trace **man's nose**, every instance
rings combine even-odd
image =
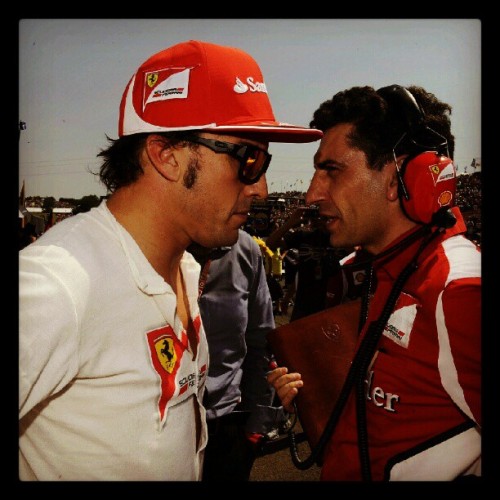
[[[268,191],[267,180],[264,174],[256,183],[245,186],[245,190],[248,197],[249,196],[260,199],[266,199],[268,196]]]
[[[321,172],[316,170],[310,182],[310,184],[306,193],[305,200],[307,205],[316,204],[324,199],[323,188],[321,180]]]

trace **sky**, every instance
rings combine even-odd
[[[193,39],[237,47],[249,53],[260,65],[276,119],[307,127],[318,106],[339,91],[358,85],[377,88],[392,84],[421,86],[452,106],[452,132],[455,136],[455,163],[459,173],[473,173],[472,160],[481,156],[481,20],[472,19],[21,19],[19,25],[19,121],[26,122],[26,129],[19,132],[19,191],[24,182],[26,196],[53,196],[57,199],[107,194],[97,175],[100,163],[97,154],[108,145],[106,137],[118,138],[118,110],[123,91],[134,72],[150,56],[174,44]],[[313,172],[313,156],[320,142],[306,144],[287,144],[271,143],[269,150],[273,157],[267,176],[269,192],[292,190],[306,191]]]

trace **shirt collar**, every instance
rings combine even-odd
[[[416,253],[423,240],[426,235],[418,238],[410,244],[402,249],[389,254],[379,260],[375,259],[374,264],[375,268],[384,269],[387,273],[393,277],[397,276],[410,261]],[[459,207],[453,207],[452,212],[456,219],[456,223],[450,228],[444,230],[432,240],[428,247],[424,249],[418,261],[420,261],[426,258],[437,246],[447,239],[458,234],[465,233],[467,228],[461,213]],[[422,226],[419,226],[404,233],[394,240],[382,250],[382,253],[397,245],[410,236],[420,230]],[[437,228],[432,228],[433,232]]]
[[[132,236],[116,219],[107,206],[106,202],[103,202],[103,211],[105,216],[110,223],[115,233],[118,237],[123,250],[131,270],[131,272],[138,288],[148,295],[164,294],[168,292],[173,293],[171,286],[156,272]],[[200,266],[188,252],[184,252],[180,265],[184,277],[188,295],[190,297],[197,297],[197,278],[193,280],[186,278],[192,273],[196,273],[197,277],[199,276]]]

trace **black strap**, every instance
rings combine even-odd
[[[422,245],[408,265],[405,267],[396,280],[392,288],[383,310],[377,321],[371,323],[358,352],[361,352],[359,370],[356,375],[356,405],[358,436],[358,444],[362,476],[364,481],[370,481],[371,479],[366,413],[365,377],[379,341],[386,324],[393,310],[404,284],[412,273],[418,268],[416,260],[425,246]]]
[[[424,249],[434,237],[441,233],[440,228],[427,235],[423,240],[414,256],[395,281],[379,319],[371,323],[358,348],[335,406],[322,434],[317,444],[311,451],[309,457],[304,460],[299,459],[293,427],[289,430],[291,459],[294,464],[298,469],[305,470],[320,462],[324,450],[331,437],[353,387],[356,387],[356,404],[358,428],[358,437],[360,461],[363,480],[367,481],[371,480],[370,466],[366,420],[366,403],[364,387],[364,378],[384,328],[394,308],[397,299],[405,283],[411,274],[418,268],[417,260]]]

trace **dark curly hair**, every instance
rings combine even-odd
[[[106,137],[110,144],[109,148],[100,150],[97,156],[104,159],[99,172],[100,179],[110,193],[114,193],[117,189],[131,184],[136,181],[143,172],[140,160],[141,151],[143,150],[147,137],[151,133],[140,133],[121,137],[118,139],[112,139],[107,136]],[[173,146],[186,141],[187,134],[184,132],[173,132],[169,133],[157,133],[162,136]],[[190,131],[189,135],[193,136],[196,134]]]
[[[352,123],[354,127],[349,139],[352,146],[364,152],[371,168],[379,169],[392,158],[392,151],[395,145],[408,129],[408,121],[404,119],[400,112],[396,112],[382,96],[373,88],[369,86],[357,86],[341,91],[334,95],[332,99],[323,102],[314,113],[310,126],[324,131],[340,123]],[[451,133],[451,122],[449,116],[452,110],[451,106],[438,100],[435,96],[419,86],[410,86],[406,89],[412,94],[423,112],[424,117],[422,126],[430,128],[445,138],[448,146],[448,155],[453,159],[454,147],[454,137]],[[415,154],[415,147],[408,142],[397,149],[399,154]]]

